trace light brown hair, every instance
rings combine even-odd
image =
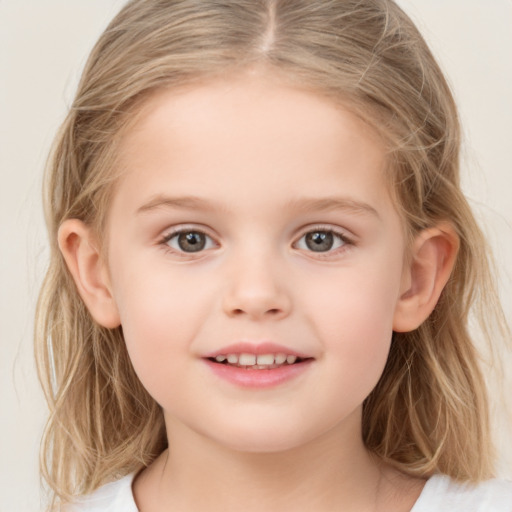
[[[51,411],[42,446],[42,472],[53,493],[62,501],[93,490],[103,483],[148,465],[167,446],[162,412],[135,376],[124,343],[121,328],[107,330],[94,322],[80,298],[57,245],[57,231],[63,220],[77,217],[101,232],[117,177],[116,159],[119,134],[131,124],[149,94],[157,89],[181,87],[212,77],[262,66],[293,83],[343,103],[372,125],[386,142],[392,190],[409,236],[445,220],[451,223],[461,242],[454,271],[432,315],[417,331],[394,334],[387,366],[377,386],[363,405],[363,437],[369,450],[408,474],[426,476],[440,471],[457,479],[477,481],[492,475],[493,453],[490,442],[486,390],[475,347],[468,331],[468,316],[473,310],[487,333],[487,321],[504,325],[490,274],[485,241],[459,185],[460,127],[450,88],[421,35],[401,9],[392,0],[134,0],[128,3],[106,29],[89,57],[74,102],[54,144],[46,173],[45,210],[51,245],[51,259],[38,304],[36,331],[36,352],[41,379]]]

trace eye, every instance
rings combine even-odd
[[[334,231],[325,229],[315,229],[317,230],[310,231],[301,237],[297,243],[297,248],[320,253],[327,252],[337,249],[349,243],[348,239],[343,235]]]
[[[182,230],[171,233],[164,238],[163,243],[167,245],[172,249],[178,252],[193,253],[199,252],[211,248],[215,245],[211,237],[203,232],[195,230]]]

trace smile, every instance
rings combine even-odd
[[[233,353],[227,354],[220,354],[210,359],[210,361],[234,367],[255,370],[269,370],[279,368],[286,365],[292,365],[304,361],[304,359],[292,354],[279,353],[275,354],[259,354],[243,353],[239,354]]]
[[[203,355],[203,359],[215,376],[233,385],[244,388],[272,388],[293,380],[306,373],[316,359],[308,354],[298,352],[283,345],[279,345],[271,342],[255,343],[248,343],[240,342],[223,348],[215,352]]]

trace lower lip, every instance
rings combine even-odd
[[[221,378],[241,387],[254,388],[266,388],[278,386],[295,378],[304,373],[309,367],[313,360],[309,359],[292,365],[284,365],[278,368],[257,370],[255,369],[246,369],[228,365],[216,363],[208,359],[204,359],[206,363],[215,374]]]

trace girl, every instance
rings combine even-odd
[[[127,512],[264,510],[317,511],[512,511],[512,484],[493,479],[493,453],[490,443],[485,386],[468,328],[468,315],[474,305],[486,333],[491,322],[507,332],[490,280],[484,241],[459,186],[459,127],[455,105],[445,80],[421,36],[406,15],[390,0],[131,0],[111,23],[90,55],[72,108],[57,139],[47,174],[46,211],[53,256],[40,297],[37,328],[37,360],[52,413],[43,443],[43,474],[53,491],[53,509]]]

